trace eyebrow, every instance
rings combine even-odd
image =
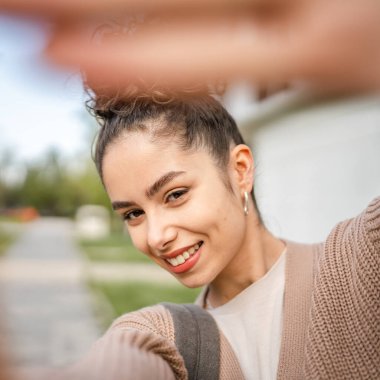
[[[153,183],[153,185],[148,188],[146,192],[146,196],[151,199],[156,193],[160,191],[162,187],[163,187],[170,182],[176,177],[185,173],[184,171],[171,171],[161,176],[158,180]]]
[[[112,203],[112,207],[114,211],[115,211],[119,209],[127,208],[131,206],[136,205],[132,202],[126,201],[115,201],[113,202]]]
[[[172,181],[176,177],[185,173],[184,171],[171,171],[163,175],[157,180],[147,189],[146,194],[147,198],[152,198],[156,193],[160,191],[161,188]],[[114,211],[121,209],[130,207],[135,205],[135,203],[134,202],[126,201],[116,201],[112,202],[112,207]]]

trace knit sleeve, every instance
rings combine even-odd
[[[380,197],[378,197],[369,205],[368,210],[365,216],[365,225],[368,236],[368,241],[370,245],[370,250],[374,251],[378,258],[380,254]]]
[[[370,204],[365,211],[355,218],[340,223],[333,229],[325,243],[323,252],[319,258],[313,289],[313,295],[306,350],[305,378],[312,379],[330,378],[339,379],[356,378],[367,379],[380,378],[380,305],[379,301],[380,291],[380,198],[376,198]]]
[[[175,346],[174,327],[170,314],[161,304],[124,315],[116,320],[106,333],[95,343],[85,357],[70,367],[50,369],[49,368],[19,369],[14,372],[14,379],[37,380],[144,380],[148,379],[163,380],[187,380],[187,372],[182,357]]]
[[[187,380],[187,372],[182,357],[175,346],[174,327],[170,313],[162,305],[157,305],[126,314],[117,319],[106,333],[95,345],[85,360],[79,365],[88,369],[91,362],[97,377],[91,377],[91,379],[113,379],[117,380],[128,379],[139,379],[143,380],[152,378],[157,379],[176,379]]]
[[[165,351],[165,341],[151,334],[135,330],[126,331],[120,330],[115,330],[108,333],[97,342],[84,359],[83,359],[74,366],[66,370],[58,380],[85,380],[89,379],[94,380],[143,380],[152,378],[162,380],[174,380],[176,377],[169,363],[162,356],[160,351]]]
[[[175,344],[175,333],[174,324],[170,313],[163,305],[155,305],[157,306],[147,307],[134,312],[123,315],[116,320],[110,328],[109,333],[118,332],[129,335],[134,334],[141,337],[145,336],[149,341],[149,350],[167,363],[168,363],[176,379],[187,380],[187,372],[184,361]]]

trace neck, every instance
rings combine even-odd
[[[251,215],[247,221],[246,240],[241,249],[230,263],[209,286],[207,297],[208,303],[213,307],[220,306],[229,301],[246,288],[263,277],[270,269],[277,260],[285,248],[285,243],[271,234],[263,225],[259,223],[255,215]]]

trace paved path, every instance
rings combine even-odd
[[[0,279],[2,291],[2,297],[1,301],[5,304],[7,328],[10,334],[14,353],[14,360],[17,364],[28,365],[59,365],[71,362],[83,355],[102,332],[94,316],[91,298],[83,279],[83,264],[73,238],[73,226],[69,220],[56,218],[43,218],[35,222],[26,225],[24,231],[14,245],[10,247],[5,257],[1,260],[0,271]]]
[[[4,258],[0,260],[0,286],[3,291],[1,295],[7,312],[7,326],[13,343],[14,359],[17,364],[28,365],[60,365],[71,362],[83,355],[89,347],[101,334],[103,330],[94,316],[94,312],[99,305],[90,294],[85,284],[86,280],[107,281],[153,281],[157,283],[177,283],[173,276],[153,264],[111,263],[95,263],[84,260],[75,243],[73,225],[69,220],[61,218],[43,218],[26,225],[15,244],[11,246]],[[101,314],[109,312],[107,302],[103,298]]]

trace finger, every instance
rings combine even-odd
[[[247,78],[260,82],[270,79],[280,80],[290,76],[300,58],[294,54],[294,45],[299,45],[297,40],[289,40],[287,45],[282,44],[281,35],[276,30],[265,34],[247,19],[234,24],[204,22],[173,24],[164,29],[152,29],[130,39],[115,39],[101,46],[78,38],[78,34],[73,27],[60,34],[47,50],[47,54],[58,63],[82,67],[93,78],[107,78],[108,83],[128,83],[136,78],[143,77],[146,81],[154,83],[161,80],[170,86],[181,86],[188,82],[213,80],[222,77],[226,79]]]
[[[282,4],[281,0],[53,0],[0,0],[0,10],[59,18],[72,17],[83,17],[83,15],[111,13],[112,14],[117,14],[124,11],[133,12],[176,12],[199,11],[228,12],[248,9],[254,7],[265,7]],[[294,3],[296,0],[288,1]]]
[[[219,53],[225,48],[229,49],[229,42],[244,19],[251,23],[250,18],[234,17],[219,17],[215,16],[211,18],[205,16],[189,17],[185,20],[181,18],[153,18],[140,20],[134,17],[124,19],[123,16],[112,20],[83,22],[79,21],[62,22],[58,24],[53,33],[52,41],[46,51],[47,55],[51,57],[59,63],[90,69],[92,67],[105,72],[114,68],[119,67],[118,72],[125,71],[124,75],[129,78],[129,73],[135,65],[134,72],[138,73],[143,67],[147,67],[147,72],[167,74],[166,65],[168,61],[177,66],[177,69],[186,70],[188,60],[183,61],[182,57],[190,56],[197,62],[197,56],[206,53],[204,60],[209,62],[205,67],[212,64],[213,60],[210,60],[212,52]],[[202,75],[201,70],[194,66],[195,75]],[[218,70],[217,64],[212,71]],[[126,67],[130,70],[122,69]]]
[[[123,84],[127,84],[140,77],[151,83],[162,81],[166,86],[179,87],[195,81],[208,81],[220,78],[228,79],[248,79],[257,83],[266,82],[286,82],[294,80],[306,80],[316,82],[323,86],[373,86],[379,88],[379,74],[377,68],[380,62],[378,16],[367,17],[366,29],[361,22],[355,26],[350,18],[344,21],[349,27],[337,23],[333,13],[323,20],[306,18],[298,20],[294,18],[273,24],[254,23],[247,19],[229,26],[225,24],[207,22],[172,24],[169,28],[149,30],[135,38],[126,40],[114,40],[100,47],[80,39],[74,30],[59,34],[47,52],[52,59],[61,64],[76,66],[80,65],[95,81],[99,78],[106,78],[110,86],[115,88]],[[321,33],[320,25],[322,20],[325,28]],[[353,17],[358,16],[359,12],[354,12]],[[375,36],[371,40],[368,35]]]

